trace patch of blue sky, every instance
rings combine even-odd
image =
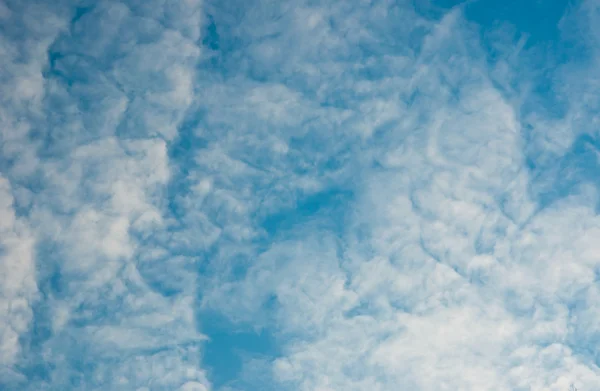
[[[209,368],[209,378],[217,389],[233,385],[241,382],[245,363],[258,359],[272,360],[278,357],[279,353],[274,331],[267,328],[259,329],[254,329],[252,325],[244,324],[235,324],[225,316],[213,311],[202,311],[197,315],[200,326],[209,339],[204,348],[203,355],[205,364]]]

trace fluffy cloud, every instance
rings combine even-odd
[[[2,276],[0,296],[0,304],[2,308],[0,319],[0,361],[3,367],[0,376],[8,378],[17,377],[18,374],[7,368],[13,367],[22,354],[19,338],[22,333],[26,332],[33,318],[32,306],[38,295],[34,258],[34,245],[35,241],[26,223],[15,214],[14,203],[9,182],[4,178],[0,176],[0,234],[0,275]]]
[[[0,125],[0,386],[10,389],[161,390],[206,391],[210,389],[373,390],[419,389],[424,390],[566,390],[572,382],[582,389],[600,388],[596,343],[598,334],[597,239],[599,233],[596,122],[596,6],[590,1],[568,11],[561,23],[564,41],[581,39],[584,56],[565,56],[539,71],[536,66],[556,48],[529,47],[524,36],[470,22],[464,6],[448,10],[423,1],[418,7],[386,1],[313,4],[305,1],[181,2],[0,2]],[[211,336],[201,334],[211,311],[229,318],[230,327],[271,334],[278,348],[261,354],[242,353],[243,368],[224,384],[210,385],[215,371],[202,347]]]
[[[3,10],[16,16],[2,36],[5,53],[3,108],[3,213],[3,282],[2,301],[7,310],[2,322],[2,362],[15,376],[1,376],[0,383],[11,389],[156,389],[207,390],[210,386],[201,365],[199,347],[205,337],[197,330],[194,312],[195,279],[180,280],[181,271],[189,269],[194,260],[166,262],[172,273],[163,284],[180,284],[176,292],[166,293],[157,281],[166,274],[155,266],[164,244],[151,238],[169,231],[173,225],[165,196],[171,178],[168,145],[177,138],[177,129],[194,97],[194,68],[202,50],[197,46],[202,15],[198,3],[160,4],[106,2],[98,5],[74,4],[5,4]]]
[[[593,351],[582,350],[581,339],[593,340],[596,331],[583,327],[581,312],[591,311],[586,296],[595,291],[595,193],[569,145],[575,142],[580,130],[565,130],[564,119],[545,118],[549,128],[539,136],[566,144],[559,150],[526,137],[519,104],[527,103],[526,123],[546,112],[496,88],[498,74],[491,73],[479,40],[458,9],[436,23],[417,22],[405,36],[423,43],[419,51],[371,58],[356,57],[352,67],[342,62],[348,53],[337,50],[335,65],[351,75],[321,78],[321,91],[336,88],[334,95],[346,97],[337,101],[346,108],[345,136],[354,155],[337,172],[352,171],[353,200],[344,216],[345,228],[337,232],[315,222],[337,217],[326,211],[300,223],[258,256],[242,281],[223,284],[204,303],[233,311],[232,317],[260,319],[267,302],[283,345],[283,355],[273,361],[273,378],[292,389],[314,390],[415,388],[420,389],[567,389],[572,382],[586,388],[596,388],[600,380]],[[304,69],[304,58],[286,56],[280,74],[288,69]],[[541,172],[530,168],[528,159],[555,159],[561,157]],[[325,55],[308,61],[325,73],[331,57]],[[287,38],[270,42],[271,52],[285,53]],[[341,175],[327,187],[348,183],[349,176]],[[381,16],[376,6],[362,17]],[[372,66],[369,76],[351,71]],[[383,40],[381,31],[365,28],[368,32]],[[332,175],[326,167],[316,175]],[[396,10],[400,14],[411,15],[412,10]],[[332,144],[339,140],[335,134],[329,134]],[[395,39],[408,45],[401,33]],[[314,52],[323,41],[315,41]],[[305,157],[315,152],[304,149]]]

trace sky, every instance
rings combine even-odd
[[[0,391],[34,391],[368,391],[600,390],[600,2],[596,0],[345,0],[121,0],[0,0]]]

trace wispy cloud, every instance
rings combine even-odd
[[[294,389],[394,389],[401,386],[422,389],[565,389],[572,382],[592,388],[597,386],[597,368],[592,357],[575,342],[585,334],[572,308],[583,308],[582,293],[594,290],[595,264],[583,255],[594,253],[593,237],[595,214],[595,190],[587,186],[577,160],[581,151],[568,152],[580,130],[569,130],[562,118],[549,117],[529,92],[509,87],[516,76],[490,64],[480,40],[458,8],[437,22],[422,20],[393,38],[404,51],[384,48],[385,34],[365,24],[359,24],[374,47],[360,47],[359,53],[340,52],[308,61],[326,73],[326,64],[345,70],[320,81],[322,107],[340,95],[334,107],[342,107],[348,118],[343,125],[351,156],[342,166],[354,174],[341,180],[354,194],[341,230],[322,229],[314,220],[328,220],[327,210],[312,216],[256,257],[243,282],[231,282],[217,289],[221,309],[232,308],[234,317],[265,311],[260,303],[269,303],[284,353],[274,361],[273,377]],[[550,126],[539,131],[540,137],[564,143],[561,151],[531,139],[531,123],[522,126],[523,115]],[[531,166],[531,159],[544,159],[557,153],[565,157],[557,170],[552,163],[541,172]],[[287,46],[285,39],[269,41],[272,52],[285,53]],[[301,58],[289,57],[290,69],[311,69]],[[376,8],[364,11],[363,19],[380,16],[384,27],[386,18]],[[523,66],[527,62],[508,58],[505,67]],[[417,50],[407,50],[413,42],[421,42]],[[394,10],[399,14],[413,15],[411,10]],[[330,20],[335,20],[335,10],[328,8]],[[524,50],[516,44],[514,53]],[[313,93],[305,85],[304,94]]]
[[[15,3],[3,4],[4,13],[11,15],[2,31],[4,72],[2,157],[5,239],[8,252],[3,254],[3,299],[10,310],[3,324],[3,365],[16,375],[0,377],[1,384],[9,389],[162,389],[207,390],[210,385],[200,364],[203,335],[197,330],[194,313],[195,279],[181,278],[181,271],[189,269],[193,261],[167,260],[158,271],[155,265],[169,255],[168,244],[152,238],[171,228],[164,192],[171,178],[168,146],[177,136],[177,129],[194,97],[194,68],[202,50],[197,46],[202,15],[198,3],[145,4],[104,3],[96,5]],[[176,294],[165,294],[161,285],[170,284],[178,284]]]
[[[173,2],[0,2],[0,386],[9,389],[54,390],[392,390],[408,388],[423,390],[566,390],[572,382],[586,390],[600,387],[597,351],[598,202],[596,109],[597,60],[596,7],[591,1],[562,10],[550,43],[535,32],[520,31],[522,23],[488,25],[470,2],[448,9],[435,2],[419,2],[418,6],[388,2],[227,2],[182,0]],[[235,354],[226,371],[218,366]]]

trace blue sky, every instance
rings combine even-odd
[[[419,0],[279,1],[248,0],[0,1],[0,390],[223,391],[568,390],[572,384],[582,391],[600,389],[600,216],[600,134],[600,5],[595,1],[482,1]]]

